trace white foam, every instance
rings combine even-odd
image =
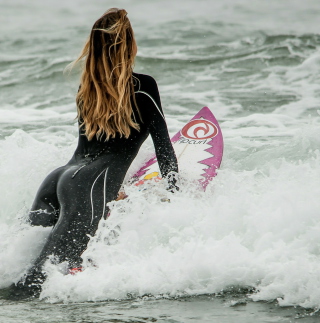
[[[54,144],[50,144],[50,142],[41,142],[35,139],[30,135],[21,130],[17,130],[11,136],[0,142],[1,147],[0,152],[0,176],[1,180],[0,193],[0,216],[1,222],[7,222],[11,223],[16,221],[15,217],[23,210],[30,207],[36,192],[41,182],[48,173],[55,168],[66,163],[71,156],[72,144],[64,148],[59,148],[55,145],[58,140],[54,140],[54,135],[50,136]]]
[[[47,120],[54,120],[69,121],[75,118],[76,114],[74,111],[70,112],[62,113],[58,107],[54,109],[45,109],[37,110],[36,107],[28,107],[17,109],[11,106],[2,107],[1,112],[2,116],[1,117],[0,123],[6,124],[9,123],[20,123],[24,124],[30,122],[34,122]]]
[[[205,194],[194,197],[192,189],[171,197],[171,204],[162,204],[154,191],[142,194],[129,188],[130,200],[114,203],[111,218],[101,223],[97,237],[93,239],[83,258],[93,260],[95,267],[88,264],[86,270],[74,277],[62,275],[58,270],[51,267],[49,280],[45,283],[42,297],[49,297],[49,301],[79,301],[126,298],[128,293],[141,296],[145,294],[189,295],[218,292],[231,285],[254,286],[260,291],[252,297],[256,300],[261,299],[267,300],[282,297],[281,304],[318,306],[320,301],[311,295],[317,295],[320,284],[317,277],[320,220],[318,214],[319,201],[316,197],[320,192],[314,178],[320,176],[319,161],[320,156],[319,151],[313,162],[291,163],[284,160],[280,165],[266,164],[262,173],[257,170],[242,172],[229,170],[220,171],[219,176]],[[309,272],[305,276],[305,267]],[[61,287],[57,288],[58,280]]]
[[[97,268],[86,262],[86,271],[75,276],[64,276],[58,267],[48,265],[49,278],[45,284],[41,297],[48,297],[49,302],[62,301],[81,301],[126,298],[127,294],[141,295],[148,294],[188,295],[217,292],[231,285],[254,286],[260,291],[252,297],[256,300],[265,300],[278,298],[281,305],[298,305],[315,307],[319,305],[318,291],[319,287],[317,271],[318,265],[320,220],[318,216],[320,167],[319,138],[313,136],[318,127],[305,126],[304,136],[294,135],[284,155],[289,156],[296,151],[306,154],[308,158],[288,160],[279,154],[284,150],[278,145],[271,146],[263,142],[256,146],[257,151],[251,150],[251,164],[239,161],[237,138],[225,127],[226,146],[233,147],[226,155],[225,164],[206,192],[200,195],[192,186],[171,197],[171,204],[159,202],[159,194],[165,193],[161,187],[142,192],[126,187],[131,199],[112,204],[112,216],[106,221],[101,222],[97,236],[93,239],[83,259],[92,258]],[[29,266],[41,247],[48,231],[24,226],[16,217],[24,214],[31,203],[37,187],[47,172],[65,162],[73,147],[59,148],[36,140],[20,130],[0,144],[7,154],[1,156],[2,168],[1,197],[3,230],[0,256],[3,260],[1,287],[17,280],[19,275]],[[243,139],[242,146],[245,151],[252,148],[247,139]],[[292,122],[289,117],[281,120]]]
[[[148,294],[189,295],[218,292],[231,285],[254,286],[260,291],[253,296],[253,300],[266,300],[278,298],[281,305],[297,305],[316,307],[320,305],[318,294],[320,286],[318,279],[320,231],[319,204],[320,154],[319,117],[308,122],[300,120],[298,132],[296,120],[290,116],[271,114],[267,115],[256,114],[221,123],[225,140],[225,158],[219,174],[209,186],[206,193],[198,193],[192,185],[184,187],[182,192],[170,196],[171,204],[159,202],[159,195],[167,194],[160,186],[142,192],[130,187],[125,188],[131,198],[112,204],[112,216],[106,221],[101,222],[99,230],[84,255],[86,270],[75,276],[64,276],[58,266],[48,265],[48,279],[44,285],[41,297],[51,301],[81,301],[126,298],[127,294],[140,295]],[[14,282],[31,263],[40,249],[49,230],[45,229],[30,228],[21,222],[31,204],[38,186],[49,171],[65,163],[71,155],[76,143],[76,133],[65,139],[70,145],[59,146],[61,132],[41,131],[47,138],[36,139],[40,133],[28,134],[20,130],[1,142],[0,194],[2,233],[0,250],[2,287]],[[151,152],[144,150],[132,168],[137,167]],[[271,131],[284,134],[272,139]],[[97,268],[86,262],[87,257],[92,259]]]

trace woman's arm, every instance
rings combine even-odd
[[[150,105],[149,116],[150,120],[149,129],[155,148],[156,154],[162,177],[167,178],[169,183],[169,190],[173,191],[179,189],[176,185],[177,178],[171,173],[178,173],[178,164],[176,156],[173,148],[170,139],[166,123],[161,104],[160,96],[156,82],[153,78],[150,77],[148,87],[148,92],[138,91],[141,93],[143,93],[149,97]]]

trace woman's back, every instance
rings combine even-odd
[[[106,142],[104,137],[98,139],[95,137],[90,140],[85,136],[83,127],[79,127],[79,137],[78,146],[75,152],[74,158],[94,158],[98,153],[103,155],[108,153],[119,154],[124,153],[130,162],[135,158],[142,144],[150,133],[153,140],[163,176],[165,176],[171,171],[178,171],[175,155],[171,145],[161,103],[157,85],[154,79],[150,76],[141,74],[133,73],[135,96],[139,112],[135,106],[133,108],[133,117],[140,127],[139,131],[133,128],[131,130],[130,136],[126,138],[117,134],[115,138],[109,138]],[[168,170],[165,164],[172,164]]]

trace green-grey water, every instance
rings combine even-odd
[[[173,134],[203,106],[208,106],[219,120],[225,141],[224,157],[220,171],[205,193],[197,193],[191,186],[175,197],[167,207],[155,202],[156,191],[146,197],[133,192],[131,202],[114,204],[111,218],[102,225],[83,257],[96,260],[97,267],[90,267],[76,276],[63,276],[58,266],[50,265],[46,268],[48,277],[39,300],[17,302],[0,299],[0,322],[316,322],[319,318],[317,312],[320,305],[320,216],[319,212],[320,176],[320,76],[320,37],[318,27],[319,5],[317,0],[251,1],[222,0],[146,1],[121,0],[117,4],[97,0],[47,1],[0,0],[0,206],[0,288],[4,288],[17,281],[32,263],[51,229],[30,228],[25,222],[25,217],[39,185],[48,172],[68,161],[76,145],[77,135],[75,98],[79,77],[78,73],[63,74],[64,67],[77,57],[94,21],[108,8],[116,5],[128,10],[139,48],[134,71],[151,75],[157,80],[169,130]],[[153,150],[150,140],[143,148],[134,167]],[[240,288],[241,292],[229,293],[230,289]]]

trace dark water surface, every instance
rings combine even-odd
[[[89,303],[61,304],[49,304],[39,301],[15,303],[5,303],[1,304],[1,313],[5,319],[0,318],[1,323],[21,322],[25,323],[30,322],[38,323],[45,322],[50,322],[54,323],[63,322],[72,322],[93,323],[97,322],[138,323],[149,323],[153,322],[170,323],[187,323],[196,322],[203,323],[207,322],[216,323],[226,323],[237,322],[241,323],[270,322],[282,322],[286,323],[293,322],[312,323],[319,322],[319,314],[311,310],[307,310],[302,308],[284,307],[279,307],[273,302],[268,303],[264,302],[255,303],[247,299],[245,295],[243,297],[237,296],[223,296],[217,297],[210,295],[167,300],[167,299],[147,300],[143,299],[127,301],[120,301]]]

